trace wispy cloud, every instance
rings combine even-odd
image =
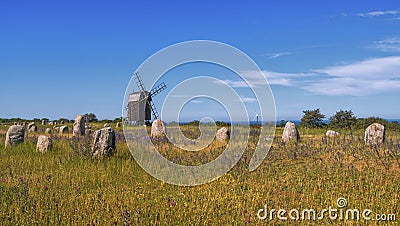
[[[264,76],[266,77],[270,85],[284,86],[289,87],[296,87],[317,95],[338,96],[366,96],[380,93],[400,91],[400,56],[389,56],[391,57],[372,58],[337,66],[333,66],[304,73],[281,73],[265,70],[261,72],[257,71],[249,71],[243,72],[248,80],[250,87],[264,85],[266,84]],[[248,87],[247,83],[241,80],[224,80],[223,83],[235,88]],[[252,101],[252,99],[243,99],[244,102]]]
[[[400,56],[391,56],[393,57],[388,57],[369,59],[345,65],[330,67],[315,71],[325,75],[325,78],[302,87],[306,90],[313,93],[322,95],[339,96],[344,96],[348,95],[355,96],[364,96],[383,92],[398,91],[400,88]]]
[[[294,54],[290,52],[279,52],[281,53],[276,53],[269,56],[268,58],[270,59],[274,59],[282,56]]]
[[[263,71],[245,71],[241,73],[246,77],[248,84],[242,80],[223,80],[222,82],[230,86],[235,88],[258,87],[267,85],[266,81],[268,81],[268,85],[291,86],[295,86],[297,82],[296,81],[305,77],[309,77],[314,75],[311,73],[282,73],[265,70]]]
[[[385,16],[389,15],[391,16],[395,16],[399,14],[400,14],[400,11],[398,10],[388,10],[384,11],[375,11],[364,13],[360,13],[355,15],[362,17],[370,17]]]
[[[247,103],[256,103],[257,101],[257,99],[256,98],[248,97],[240,97],[242,102]]]
[[[400,52],[400,38],[396,37],[391,37],[393,38],[388,38],[383,40],[377,41],[375,42],[373,47],[385,52]]]

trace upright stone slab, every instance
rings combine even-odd
[[[116,128],[120,128],[122,125],[122,123],[121,122],[117,122],[116,124]]]
[[[59,133],[61,134],[65,134],[69,132],[69,130],[67,126],[63,126],[59,127]]]
[[[25,129],[23,126],[17,125],[13,125],[11,126],[10,126],[6,134],[5,145],[6,147],[9,146],[15,145],[19,143],[23,143],[24,141]]]
[[[336,137],[340,135],[341,134],[337,132],[332,130],[328,130],[325,135],[327,135],[325,136],[331,138]]]
[[[221,142],[225,141],[230,138],[230,134],[229,130],[225,127],[223,127],[218,130],[217,129],[216,136],[216,140],[219,141],[223,141]]]
[[[294,141],[297,142],[300,138],[300,136],[294,123],[288,121],[285,126],[284,129],[282,137],[282,142],[286,143],[286,142],[290,141]]]
[[[36,149],[38,151],[42,153],[44,153],[48,151],[48,150],[52,148],[52,139],[49,137],[42,135],[41,134],[38,138]]]
[[[364,140],[366,144],[376,145],[381,144],[384,142],[385,138],[385,130],[384,126],[378,123],[374,123],[372,124],[366,128]]]
[[[37,127],[35,123],[33,122],[31,123],[29,123],[28,126],[28,132],[37,132]]]
[[[51,134],[52,132],[53,131],[49,128],[46,128],[45,133],[47,134]]]
[[[102,126],[105,128],[110,127],[110,124],[108,123],[106,123]]]
[[[46,120],[42,120],[41,123],[43,125],[47,125],[47,121]]]
[[[151,129],[151,136],[152,138],[161,137],[165,135],[165,128],[164,123],[159,119],[157,119],[153,121]]]
[[[95,131],[94,133],[93,144],[92,149],[93,157],[98,157],[109,156],[113,155],[116,151],[115,138],[115,134],[114,130],[110,127],[106,127],[108,128],[103,128]]]
[[[73,125],[73,136],[84,136],[85,134],[85,121],[86,123],[85,117],[81,115],[77,115],[75,119],[75,121]]]

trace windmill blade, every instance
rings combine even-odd
[[[151,101],[147,100],[147,102],[149,105],[155,121],[155,119],[158,119],[158,113],[153,102],[154,101]]]
[[[141,78],[138,73],[137,71],[134,75],[135,75],[135,78],[137,85],[141,90],[143,92],[146,90],[143,82]]]
[[[164,82],[162,82],[162,83],[150,91],[150,92],[149,96],[152,97],[156,95],[167,88]]]

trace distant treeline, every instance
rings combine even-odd
[[[56,122],[61,123],[59,122],[69,123],[73,123],[75,119],[71,119],[61,118],[55,120],[51,120],[47,118],[35,118],[31,119],[15,118],[0,118],[0,123],[5,123],[24,122],[35,122],[39,123],[43,121],[50,122]],[[98,120],[96,115],[93,113],[88,113],[83,115],[85,118],[87,123],[88,122],[99,122],[106,123],[117,122],[121,122],[122,120],[122,118],[116,118],[113,120],[106,119],[102,120]]]

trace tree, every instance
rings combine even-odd
[[[85,113],[87,114],[83,114],[85,115],[83,116],[87,122],[96,122],[98,121],[97,116],[93,113]]]
[[[306,127],[309,128],[316,128],[321,127],[325,124],[322,123],[322,119],[325,118],[325,114],[324,116],[320,111],[320,109],[316,109],[312,110],[307,110],[303,111],[304,115],[301,120],[300,126]]]
[[[335,113],[336,114],[332,116],[328,119],[330,120],[329,125],[330,127],[339,128],[350,128],[354,126],[357,121],[357,118],[356,118],[351,110],[347,111],[340,110]]]
[[[279,124],[277,125],[280,127],[285,127],[286,123],[286,121],[284,120],[280,120]]]

